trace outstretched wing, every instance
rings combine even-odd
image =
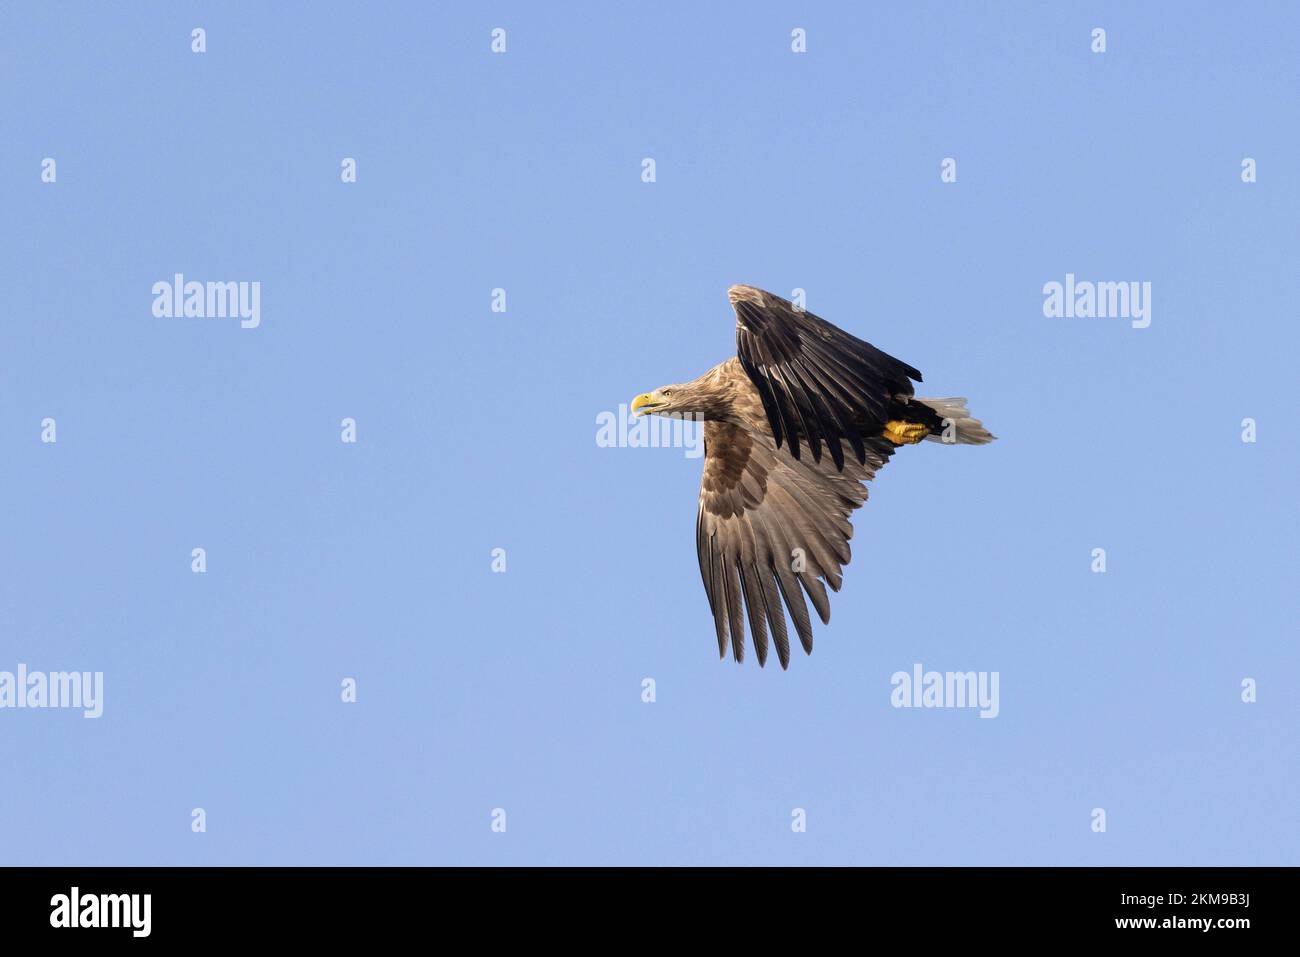
[[[886,421],[888,409],[896,396],[910,397],[914,392],[910,379],[921,381],[921,372],[780,297],[751,286],[734,285],[727,292],[737,316],[737,350],[740,363],[758,390],[778,448],[785,442],[794,458],[800,458],[800,437],[807,440],[815,462],[820,462],[822,442],[827,444],[837,469],[844,467],[840,439],[846,440],[861,464],[866,462],[866,437],[878,434]]]
[[[730,644],[736,662],[744,659],[744,620],[746,613],[760,666],[767,660],[769,627],[783,669],[789,665],[789,645],[783,601],[806,653],[812,653],[812,630],[803,592],[807,593],[824,624],[829,622],[829,603],[825,585],[838,592],[842,579],[842,567],[850,561],[851,513],[867,499],[867,489],[860,483],[870,479],[894,451],[889,442],[878,437],[864,439],[863,465],[850,460],[842,471],[779,451],[771,438],[725,422],[704,422],[705,456],[697,523],[697,548],[701,573],[715,623],[720,657]]]

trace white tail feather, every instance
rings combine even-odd
[[[927,405],[945,420],[943,433],[927,436],[926,440],[952,444],[985,444],[996,439],[983,425],[980,420],[971,417],[966,407],[966,399],[962,397],[949,397],[947,398],[915,398],[911,400]]]

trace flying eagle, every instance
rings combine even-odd
[[[632,399],[632,413],[680,416],[703,421],[705,452],[696,534],[700,570],[713,616],[720,657],[730,648],[737,663],[745,659],[744,620],[746,614],[760,666],[767,662],[769,625],[782,668],[788,668],[790,654],[783,600],[805,652],[812,653],[812,632],[804,591],[824,624],[830,623],[826,585],[838,592],[844,566],[850,561],[851,513],[866,501],[868,482],[899,447],[926,439],[951,444],[985,444],[995,438],[969,415],[963,398],[916,399],[911,380],[922,381],[921,372],[780,297],[749,285],[732,285],[727,292],[737,318],[737,354],[690,382],[665,386]]]

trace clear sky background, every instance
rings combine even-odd
[[[3,323],[0,327],[0,669],[104,671],[105,713],[0,710],[0,862],[7,864],[1200,864],[1300,863],[1296,545],[1300,18],[1295,4],[460,4],[22,3],[0,10],[0,163]],[[811,658],[797,652],[789,670],[720,661],[693,548],[700,461],[676,449],[598,448],[596,417],[650,388],[691,378],[735,352],[727,285],[806,289],[809,309],[923,370],[922,395],[963,395],[1001,440],[986,448],[908,447],[881,474],[855,520],[854,557]],[[920,662],[926,669],[999,671],[1002,713],[892,709],[890,675]],[[151,286],[180,272],[192,279],[262,282],[261,323],[153,317]],[[1152,323],[1044,317],[1042,286],[1070,272],[1082,279],[1152,282]],[[489,53],[491,28],[507,29],[507,54]],[[357,419],[358,443],[340,442],[342,418]],[[942,158],[957,159],[958,182],[940,183]],[[807,54],[790,52],[792,28],[807,29]],[[42,418],[57,419],[57,444],[40,442]],[[190,572],[192,548],[207,549],[207,574]],[[342,158],[357,159],[358,182],[340,182]],[[207,29],[207,53],[190,52],[192,28]],[[507,313],[489,310],[492,288],[507,289]],[[1258,161],[1258,183],[1241,182],[1242,158]],[[1107,52],[1090,52],[1092,28],[1107,29]],[[40,182],[43,158],[57,159],[57,183]],[[1242,679],[1258,681],[1258,703],[1241,702]],[[507,833],[490,831],[492,808],[507,810]],[[339,701],[345,677],[358,681],[357,703]],[[491,549],[506,548],[507,572],[491,572]],[[1258,442],[1242,443],[1244,417],[1258,420]],[[657,183],[641,182],[642,158],[656,159]],[[206,810],[207,833],[191,832],[191,809]]]

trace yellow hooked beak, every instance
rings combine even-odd
[[[631,411],[634,415],[647,414],[655,408],[663,403],[656,400],[653,393],[645,393],[637,396],[632,400],[631,407]]]

